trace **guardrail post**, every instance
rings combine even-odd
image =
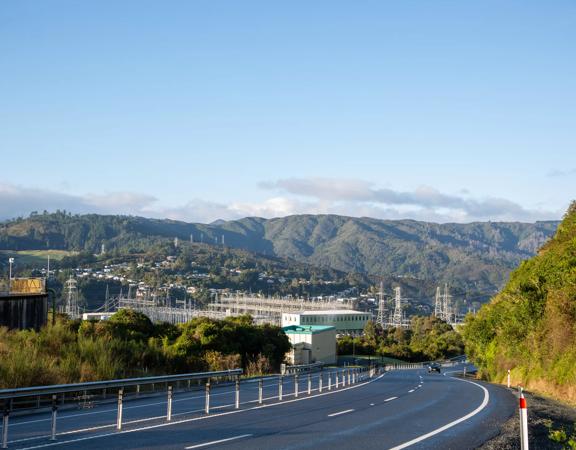
[[[236,376],[235,383],[235,408],[238,409],[240,408],[240,380],[239,376]]]
[[[308,374],[307,380],[308,382],[308,395],[311,395],[312,383],[312,379],[311,374]]]
[[[122,387],[118,392],[118,399],[117,418],[117,422],[116,427],[119,432],[122,428],[122,424],[123,404],[123,399],[124,391]]]
[[[299,378],[298,374],[295,374],[294,377],[294,394],[295,398],[297,398],[299,393]]]
[[[51,435],[50,440],[52,441],[56,441],[57,417],[58,406],[57,399],[57,395],[52,395],[52,407],[51,428]]]
[[[261,404],[263,403],[263,380],[261,379],[259,379],[259,383],[258,390],[259,392],[258,403]]]
[[[3,413],[3,417],[2,440],[2,448],[4,449],[8,448],[8,435],[9,417],[11,406],[11,404],[12,400],[8,401],[5,401],[4,409]]]
[[[167,389],[167,415],[166,419],[168,422],[171,421],[172,417],[172,410],[173,390],[173,386],[169,385]]]
[[[205,413],[208,414],[210,413],[210,390],[211,386],[210,385],[210,381],[208,380],[205,387]]]
[[[279,376],[278,393],[278,397],[279,401],[282,401],[283,395],[283,376],[281,375]]]

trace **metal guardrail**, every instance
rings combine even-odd
[[[117,404],[116,423],[108,425],[121,432],[123,425],[123,406],[125,389],[136,386],[136,399],[140,394],[140,386],[146,385],[165,384],[166,406],[166,414],[160,417],[156,416],[149,419],[139,419],[139,421],[161,419],[170,422],[172,418],[173,387],[179,388],[177,383],[188,380],[188,390],[191,390],[190,380],[198,380],[198,388],[202,389],[200,381],[205,381],[205,395],[203,412],[207,415],[220,406],[211,406],[212,380],[227,379],[233,381],[234,403],[228,406],[240,409],[240,376],[243,372],[241,368],[224,371],[195,373],[155,377],[135,378],[63,385],[45,386],[0,390],[0,403],[4,402],[2,434],[0,441],[0,448],[8,448],[9,415],[13,412],[12,404],[15,400],[35,397],[39,399],[43,396],[48,399],[51,395],[51,427],[49,437],[50,441],[56,441],[57,418],[60,401],[66,393],[84,393],[97,390],[117,389]],[[247,380],[246,385],[258,381],[257,400],[247,401],[261,405],[266,401],[275,401],[282,402],[283,397],[292,396],[296,398],[302,395],[312,395],[313,390],[320,393],[339,389],[369,380],[383,371],[381,367],[372,366],[357,368],[348,367],[329,371],[321,371],[314,375],[310,370],[306,373],[296,373],[260,378],[256,380]],[[275,396],[264,398],[264,379],[273,380],[273,384],[266,386],[277,390]],[[293,389],[291,393],[284,392],[285,381],[293,379]],[[321,367],[322,362],[306,366]],[[75,400],[83,398],[70,395],[67,397]],[[304,382],[304,386],[300,386],[300,381]]]
[[[73,392],[79,392],[93,390],[125,387],[130,386],[166,383],[171,383],[179,381],[206,379],[210,378],[240,376],[243,372],[242,368],[230,370],[211,372],[206,372],[161,376],[122,379],[71,384],[30,387],[0,390],[0,400],[27,397]]]
[[[59,396],[68,393],[84,393],[85,398],[88,391],[113,389],[118,387],[117,402],[118,406],[117,413],[116,429],[121,431],[123,419],[123,404],[125,388],[132,386],[136,386],[138,394],[142,385],[166,384],[167,396],[167,407],[166,420],[171,421],[172,413],[173,384],[181,381],[206,380],[206,411],[209,412],[210,381],[213,378],[235,378],[236,394],[236,408],[239,408],[239,377],[243,372],[242,368],[230,370],[182,374],[174,375],[136,378],[123,379],[71,384],[42,386],[8,389],[0,389],[0,399],[4,403],[3,407],[2,434],[0,445],[2,449],[8,448],[9,415],[13,410],[13,403],[15,399],[31,397],[51,396],[51,407],[52,411],[50,440],[56,440],[57,415],[59,404]]]
[[[281,374],[293,374],[306,372],[310,372],[317,369],[322,369],[326,365],[322,362],[315,362],[317,363],[298,365],[282,365],[281,370]]]

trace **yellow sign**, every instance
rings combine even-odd
[[[10,287],[10,294],[41,294],[45,293],[45,283],[43,278],[15,278],[11,280]]]

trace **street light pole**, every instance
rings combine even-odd
[[[10,256],[9,261],[9,295],[11,292],[12,272],[12,266],[14,262],[14,258]]]

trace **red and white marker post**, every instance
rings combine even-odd
[[[523,394],[522,388],[520,388],[519,408],[520,426],[520,432],[521,450],[529,450],[528,433],[528,426],[527,407],[526,400]]]

